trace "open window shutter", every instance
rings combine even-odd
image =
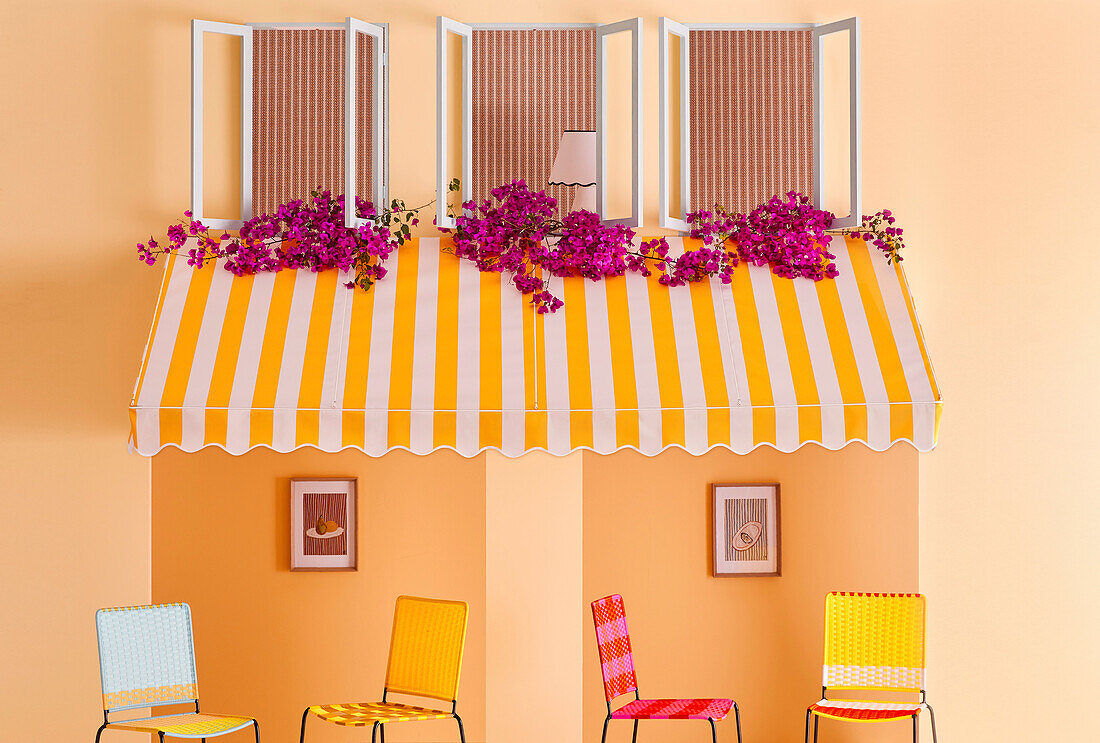
[[[599,62],[597,104],[597,178],[598,182],[596,196],[597,212],[605,223],[617,223],[632,227],[640,227],[642,216],[642,77],[641,58],[642,36],[642,19],[639,17],[618,22],[600,25],[597,30],[599,38],[598,48]],[[623,219],[607,219],[606,214],[607,190],[607,142],[609,135],[607,128],[607,36],[619,33],[630,33],[632,41],[632,181],[631,216]]]
[[[447,33],[453,33],[462,37],[462,92],[463,96],[462,119],[462,160],[461,195],[462,201],[468,200],[471,194],[472,172],[472,120],[471,91],[472,83],[471,44],[473,31],[470,26],[440,15],[437,20],[437,170],[436,223],[439,228],[455,228],[455,220],[447,215],[448,183],[447,173],[449,136],[447,116],[448,103],[447,78],[450,69],[447,48]]]
[[[828,34],[848,32],[849,50],[850,181],[850,215],[838,216],[833,223],[834,228],[853,227],[861,223],[861,167],[859,19],[854,17],[842,21],[815,26],[813,32],[814,163],[814,206],[820,208],[822,202],[824,151],[824,131],[822,110],[823,94],[822,80],[823,58],[821,39]]]
[[[370,123],[373,129],[372,145],[370,154],[373,179],[373,193],[364,196],[379,209],[386,207],[387,191],[383,168],[383,82],[385,78],[383,67],[384,61],[383,50],[385,31],[384,27],[348,17],[345,21],[345,95],[344,118],[345,148],[344,186],[345,202],[345,227],[357,227],[367,222],[356,215],[356,191],[358,158],[357,137],[361,135],[357,130],[358,115],[357,110],[358,91],[357,46],[359,34],[365,34],[373,40],[371,51],[373,73]]]
[[[239,229],[252,215],[252,27],[245,25],[197,20],[192,20],[192,129],[191,133],[192,167],[191,208],[193,218],[215,229]],[[239,219],[210,218],[203,215],[203,122],[204,118],[203,95],[204,57],[203,53],[204,33],[215,33],[241,37],[241,215]]]
[[[690,230],[690,226],[684,219],[690,207],[690,145],[689,30],[687,26],[662,16],[659,20],[660,107],[660,196],[659,223],[661,227],[686,232]],[[670,215],[671,186],[671,160],[670,55],[670,35],[680,37],[680,111],[680,201],[683,215],[675,216]]]

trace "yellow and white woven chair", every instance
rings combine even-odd
[[[926,701],[925,682],[925,597],[919,594],[873,594],[833,592],[826,596],[824,655],[822,699],[807,709],[805,741],[810,741],[810,722],[813,718],[813,741],[817,742],[819,717],[865,723],[882,722],[911,718],[914,743],[918,741],[918,716],[926,708],[929,714],[934,743],[937,739],[934,712]],[[830,690],[872,690],[919,693],[919,702],[901,703],[865,700],[828,700]]]
[[[104,720],[96,734],[96,743],[105,729],[155,733],[162,742],[167,737],[202,740],[223,735],[252,726],[258,743],[258,723],[251,717],[200,713],[190,608],[186,603],[167,604],[100,609],[96,614],[96,622],[103,700]],[[193,703],[195,712],[110,721],[112,714],[129,710]]]
[[[372,743],[378,738],[384,743],[384,725],[390,723],[452,718],[457,721],[461,743],[465,743],[463,724],[457,712],[457,692],[463,655],[468,613],[467,602],[400,596],[396,602],[385,682],[381,701],[309,706],[302,715],[300,743],[305,743],[306,720],[312,714],[336,725],[355,727],[372,726]],[[386,701],[390,692],[450,702],[450,711]]]

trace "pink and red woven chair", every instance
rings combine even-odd
[[[641,699],[634,669],[631,644],[626,622],[624,605],[621,595],[612,595],[591,602],[608,713],[604,722],[601,743],[605,743],[609,721],[615,719],[634,720],[632,743],[637,743],[638,721],[644,719],[673,719],[706,720],[710,723],[713,743],[717,743],[716,722],[725,719],[732,707],[735,715],[738,743],[742,743],[739,710],[736,703],[730,699]],[[617,698],[633,691],[635,699],[613,711],[612,704]]]

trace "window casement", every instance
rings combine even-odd
[[[388,27],[348,17],[343,23],[253,23],[237,24],[192,20],[192,188],[191,209],[195,218],[216,229],[237,229],[255,214],[273,214],[279,204],[298,199],[309,199],[311,191],[318,189],[344,195],[348,206],[359,196],[381,208],[388,199]],[[241,164],[241,213],[239,218],[208,217],[204,214],[203,123],[204,37],[209,33],[241,37]],[[345,223],[352,227],[363,223],[352,207],[345,209]]]
[[[660,162],[660,227],[687,232],[686,213],[718,205],[745,213],[770,198],[794,190],[810,196],[815,206],[821,209],[831,183],[847,180],[849,214],[836,217],[834,227],[856,226],[861,220],[859,19],[853,18],[829,24],[796,23],[764,24],[681,23],[664,17],[659,20]],[[826,148],[839,145],[824,122],[829,96],[825,91],[823,39],[834,34],[848,34],[848,129],[846,178],[824,179]],[[678,175],[679,214],[673,214],[674,181]],[[673,57],[674,36],[678,42],[679,54]],[[673,146],[678,145],[679,157],[674,161]],[[674,112],[673,97],[680,103]],[[678,127],[678,142],[672,141]]]
[[[485,200],[492,189],[518,178],[556,198],[561,208],[571,202],[570,186],[547,182],[563,132],[573,130],[596,132],[596,210],[605,222],[639,226],[642,218],[642,135],[641,18],[606,24],[587,23],[567,24],[462,23],[442,16],[437,20],[437,225],[447,228],[455,227],[447,209],[448,185],[453,177],[460,177],[462,202]],[[608,38],[617,34],[630,34],[630,97],[630,216],[616,218],[609,214],[607,164],[609,147],[621,133],[608,125],[608,89],[622,86],[611,79],[608,62]],[[461,39],[461,102],[460,175],[450,170],[453,125],[452,100],[449,82],[459,65],[449,50],[454,35]]]

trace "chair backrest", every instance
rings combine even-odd
[[[591,605],[594,621],[605,694],[608,704],[622,694],[637,691],[637,684],[632,655],[632,649],[625,616],[625,609],[621,595],[616,594],[593,601]]]
[[[95,612],[104,710],[108,711],[197,701],[198,695],[190,607],[184,603],[107,608]]]
[[[823,686],[836,689],[875,689],[909,691],[922,691],[925,679],[925,597],[919,594],[877,594],[833,592],[826,597]]]
[[[385,685],[389,691],[449,701],[456,700],[463,655],[468,613],[467,602],[404,596],[399,596],[396,601]]]

